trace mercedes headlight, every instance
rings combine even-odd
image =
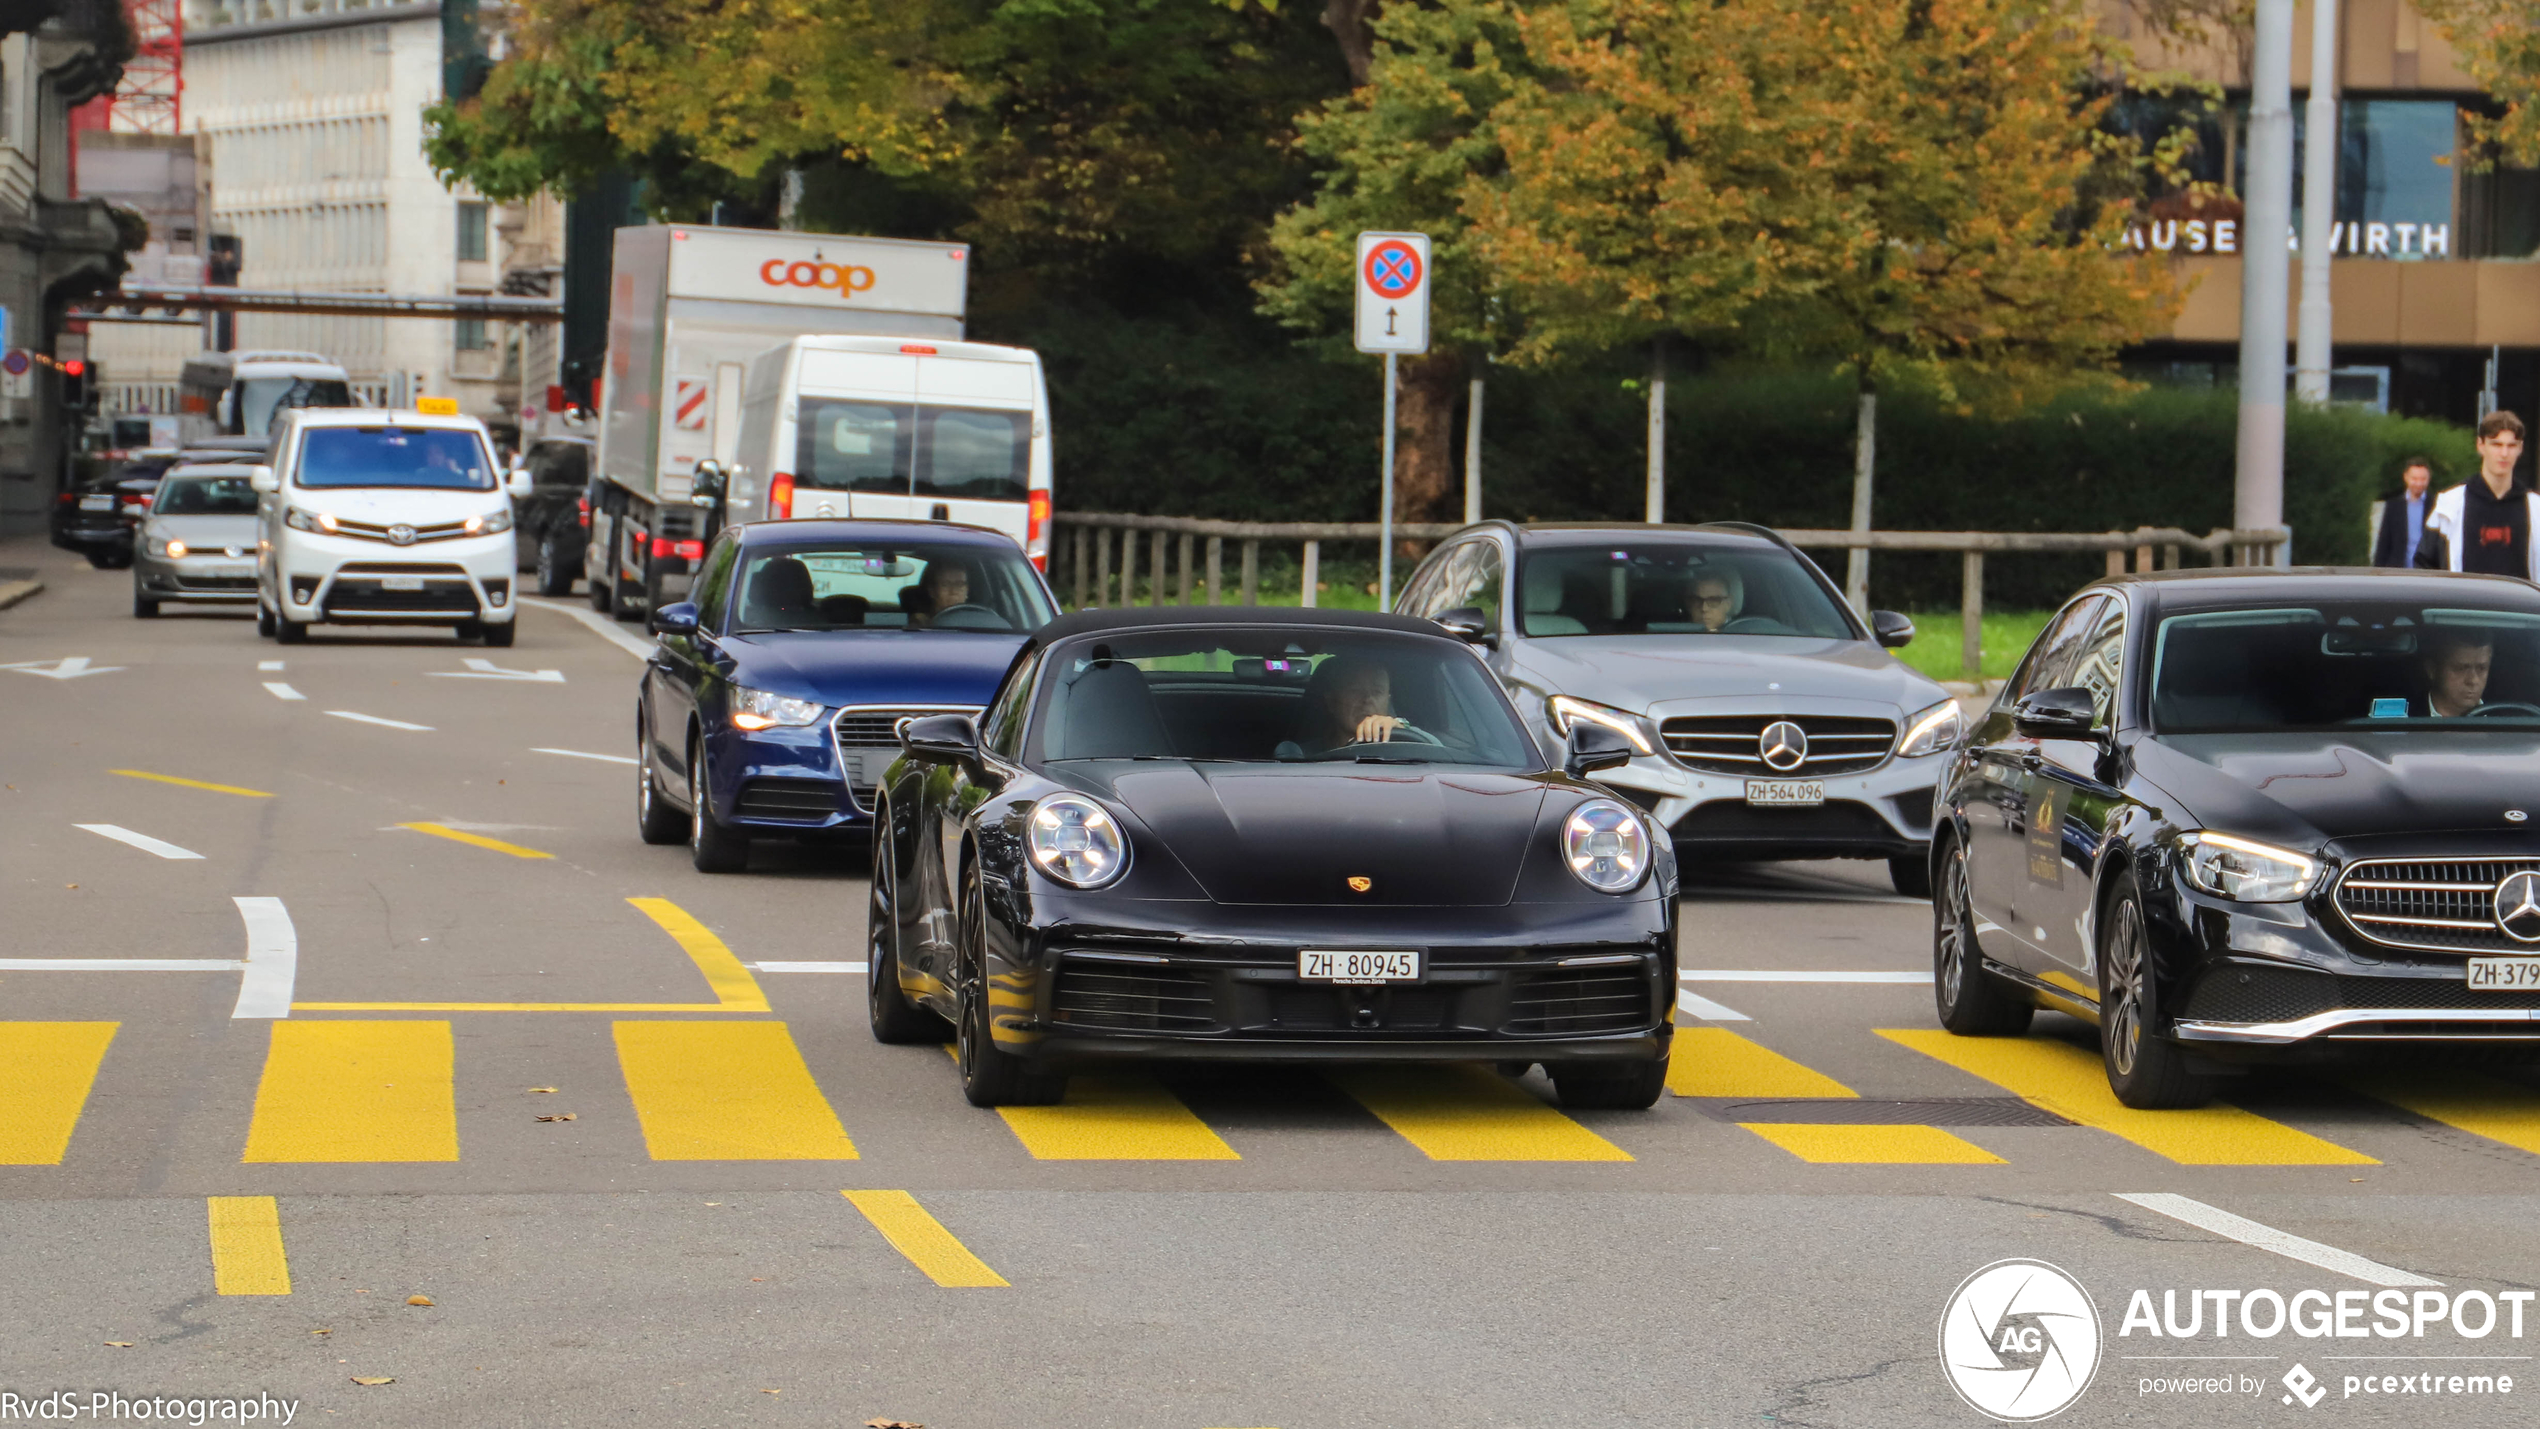
[[[796,699],[735,684],[732,688],[732,723],[743,730],[754,731],[780,726],[796,727],[810,725],[821,717],[826,707],[818,701]]]
[[[1547,702],[1548,717],[1556,734],[1566,740],[1575,724],[1582,722],[1594,723],[1611,729],[1625,737],[1639,756],[1654,753],[1654,745],[1644,732],[1644,721],[1638,716],[1614,707],[1566,695],[1553,695]]]
[[[463,523],[464,533],[471,535],[481,535],[496,534],[511,530],[513,526],[513,514],[506,508],[488,514],[469,516]]]
[[[309,511],[295,506],[286,508],[285,523],[292,528],[315,533],[333,534],[338,530],[338,521],[332,514]]]
[[[1563,859],[1575,877],[1588,887],[1611,895],[1629,892],[1639,884],[1650,864],[1650,840],[1637,816],[1622,804],[1606,798],[1586,801],[1570,813],[1562,826]]]
[[[1063,793],[1047,796],[1034,805],[1028,817],[1028,846],[1033,863],[1043,874],[1067,886],[1082,889],[1097,888],[1116,879],[1128,864],[1128,847],[1124,832],[1100,803],[1080,794]]]
[[[2192,832],[2179,837],[2184,873],[2190,884],[2204,892],[2235,901],[2258,903],[2295,901],[2306,895],[2321,868],[2317,860],[2294,851],[2220,833]]]
[[[1964,731],[1963,716],[1956,699],[1947,699],[1915,714],[1907,722],[1904,736],[1898,751],[1898,757],[1911,758],[1925,755],[1955,747]]]

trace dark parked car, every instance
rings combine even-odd
[[[104,474],[60,493],[50,514],[49,532],[52,545],[84,553],[94,567],[112,569],[129,568],[133,559],[135,533],[146,516],[162,476],[182,458],[174,451],[155,451],[117,462]]]
[[[909,715],[979,711],[1028,634],[1058,613],[1045,583],[1013,540],[1000,532],[939,522],[806,520],[756,523],[728,528],[705,556],[693,601],[666,605],[650,619],[659,642],[640,683],[638,832],[647,843],[689,842],[696,868],[708,872],[739,871],[754,837],[862,838],[872,829],[873,787],[900,751],[896,728]]]
[[[1188,608],[1066,615],[1025,642],[982,716],[922,717],[903,728],[907,757],[885,776],[873,862],[868,984],[873,1032],[883,1042],[955,1040],[964,1092],[973,1105],[1054,1103],[1073,1068],[1125,1058],[1543,1063],[1567,1106],[1646,1109],[1664,1090],[1676,989],[1674,857],[1663,830],[1584,776],[1628,759],[1630,744],[1611,728],[1583,723],[1549,762],[1484,662],[1436,623],[1383,613]]]
[[[1942,1023],[1958,1034],[2015,1034],[2041,1006],[2097,1022],[2111,1087],[2131,1107],[2195,1106],[2232,1064],[2396,1043],[2534,1043],[2540,1032],[2540,662],[2540,589],[2499,577],[2322,570],[2218,574],[2178,572],[2108,580],[2084,589],[2048,626],[1950,767],[1934,849],[1936,995]]]
[[[581,570],[588,518],[583,505],[595,444],[591,437],[559,436],[539,439],[530,445],[521,462],[534,479],[530,496],[515,499],[515,532],[521,554],[520,569],[535,571],[538,593],[549,596],[567,596]]]

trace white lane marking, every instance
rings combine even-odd
[[[2436,1287],[2443,1283],[2282,1231],[2186,1197],[2170,1193],[2114,1193],[2116,1198],[2236,1241],[2320,1268],[2384,1287]]]
[[[331,710],[326,712],[332,716],[379,726],[411,731],[430,731],[434,727],[343,710]]]
[[[608,762],[632,766],[640,762],[633,757],[617,756],[558,748],[534,747],[532,752],[539,752],[588,760]]]
[[[1688,990],[1680,989],[1677,1004],[1682,1011],[1707,1021],[1752,1021],[1749,1017],[1721,1004],[1702,997]]]
[[[480,657],[464,657],[462,663],[469,668],[458,672],[438,671],[425,673],[432,676],[450,678],[471,678],[534,682],[565,683],[565,675],[558,669],[516,670],[496,666],[491,660]]]
[[[582,605],[542,598],[522,598],[519,603],[524,606],[544,609],[570,617],[619,648],[640,659],[649,659],[655,648],[655,644],[630,633],[616,621]]]
[[[285,669],[285,662],[281,660],[267,660],[259,662],[258,667],[259,671],[270,672],[278,672]]]
[[[286,1019],[290,1013],[296,975],[297,942],[295,929],[280,898],[239,896],[232,898],[245,926],[247,948],[239,994],[232,1015],[233,1019]]]
[[[128,667],[92,667],[90,657],[66,657],[55,661],[34,661],[0,665],[0,669],[13,670],[57,680],[67,680],[120,670]]]
[[[748,964],[755,970],[782,973],[822,973],[862,975],[868,971],[868,963],[861,961],[773,961]]]
[[[119,826],[108,824],[78,824],[77,827],[170,860],[201,860],[203,855]]]
[[[0,959],[0,971],[61,971],[84,972],[119,971],[167,971],[172,972],[235,971],[247,965],[239,960],[206,959],[98,959],[84,958],[38,959]]]
[[[265,688],[278,699],[289,701],[304,701],[307,697],[287,683],[275,681],[263,682]]]
[[[1932,981],[1932,973],[1925,971],[1814,971],[1690,969],[1679,972],[1683,981],[1759,983],[1927,985]]]

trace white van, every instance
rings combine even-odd
[[[259,500],[258,620],[260,633],[294,644],[316,623],[447,625],[492,647],[513,645],[516,563],[513,497],[528,494],[531,478],[526,469],[502,478],[483,422],[454,414],[358,409],[285,409],[274,438],[272,465],[250,469]]]
[[[266,437],[276,410],[309,407],[349,408],[359,405],[344,367],[314,352],[273,350],[200,353],[187,361],[180,376],[181,436],[184,443],[222,436]]]
[[[729,521],[828,518],[941,520],[1002,530],[1046,571],[1053,468],[1048,405],[1039,356],[1027,349],[949,340],[853,336],[804,336],[764,352],[749,365],[743,389],[740,435],[725,506]]]

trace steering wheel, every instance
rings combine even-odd
[[[2468,711],[2464,717],[2477,718],[2503,713],[2511,713],[2540,720],[2540,706],[2518,702],[2493,702],[2479,705]]]
[[[1003,631],[1011,627],[1004,616],[992,608],[974,603],[965,603],[948,607],[933,614],[929,623],[936,628]]]
[[[1394,726],[1389,740],[1379,741],[1355,741],[1336,747],[1335,753],[1340,749],[1380,749],[1389,743],[1414,743],[1442,747],[1444,742],[1440,737],[1405,721]]]
[[[1787,633],[1781,622],[1767,617],[1749,616],[1732,620],[1722,627],[1722,633],[1743,633],[1779,634]]]

